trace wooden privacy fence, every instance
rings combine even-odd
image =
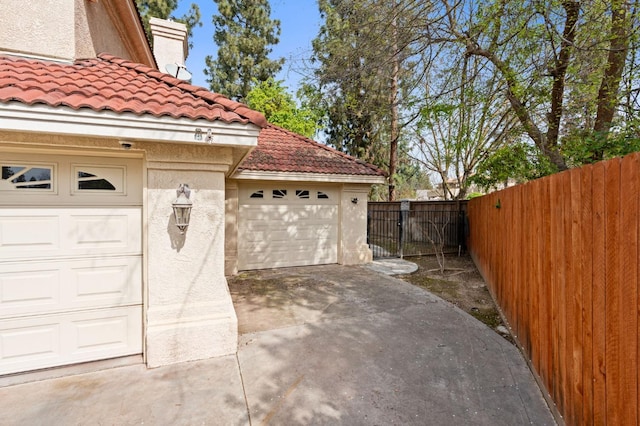
[[[471,200],[468,206],[470,234],[467,246],[509,323],[524,353],[567,424],[636,425],[640,417],[638,410],[639,363],[638,359],[639,273],[639,244],[640,154],[628,156],[565,172]]]
[[[465,215],[467,200],[459,201],[410,201],[405,203],[403,209],[402,202],[368,202],[367,240],[373,252],[373,258],[415,256],[433,254],[438,250],[447,253],[456,253],[464,249],[465,237]]]

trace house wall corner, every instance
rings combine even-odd
[[[227,181],[225,185],[225,275],[230,276],[237,275],[238,271],[238,210],[239,206],[238,201],[238,186],[237,182]]]
[[[344,185],[341,192],[340,207],[340,235],[338,259],[338,263],[345,265],[354,265],[370,263],[373,259],[372,252],[369,248],[367,242],[367,202],[370,185]]]
[[[224,273],[225,191],[225,175],[229,165],[210,165],[182,163],[177,167],[174,163],[150,160],[147,164],[147,257],[148,271],[146,323],[146,362],[149,367],[154,367],[232,354],[237,350],[237,319]],[[172,203],[176,197],[176,189],[180,183],[189,184],[193,203],[190,224],[184,234],[180,233],[173,220]]]

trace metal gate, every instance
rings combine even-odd
[[[373,253],[374,258],[382,258],[427,255],[439,252],[446,253],[459,253],[467,249],[465,244],[467,229],[466,213],[462,210],[410,210],[408,204],[402,205],[400,210],[394,209],[376,210],[373,204],[368,211],[368,226],[367,241]]]

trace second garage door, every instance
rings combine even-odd
[[[241,187],[239,191],[238,249],[238,270],[246,270],[337,263],[338,245],[338,190],[321,187],[279,185],[277,186],[261,186]]]

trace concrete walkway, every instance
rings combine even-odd
[[[185,425],[205,424],[218,425],[305,425],[309,424],[382,425],[492,425],[555,424],[530,372],[517,349],[491,330],[448,303],[419,288],[366,268],[330,265],[317,267],[291,268],[250,273],[257,283],[254,287],[231,285],[242,334],[237,355],[149,370],[141,364],[68,377],[0,388],[0,423],[12,425],[138,424]]]

